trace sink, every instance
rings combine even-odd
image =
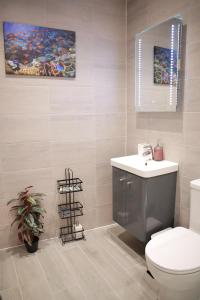
[[[111,166],[121,169],[136,175],[144,178],[148,178],[166,174],[171,173],[178,171],[178,163],[173,162],[165,160],[161,161],[158,161],[150,160],[146,162],[145,158],[142,157],[138,155],[132,155],[130,156],[126,156],[122,157],[114,158],[111,159]]]

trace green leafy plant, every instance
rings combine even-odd
[[[38,237],[43,231],[44,233],[43,227],[43,223],[44,213],[46,213],[45,209],[41,207],[41,201],[46,194],[40,193],[34,193],[30,191],[33,186],[28,186],[25,190],[19,193],[18,194],[17,198],[8,201],[7,206],[14,202],[18,202],[18,204],[11,207],[10,211],[15,213],[15,218],[11,224],[11,228],[15,222],[18,222],[18,237],[20,241],[27,242],[31,246],[34,237]]]

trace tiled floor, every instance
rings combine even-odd
[[[2,300],[88,300],[117,300],[121,299],[128,300],[156,300],[155,293],[149,286],[144,278],[146,269],[144,259],[135,252],[131,251],[113,236],[116,232],[116,228],[107,228],[107,227],[86,232],[87,240],[85,241],[75,242],[62,246],[58,239],[40,242],[40,250],[34,254],[27,254],[23,247],[0,251],[0,293]],[[111,235],[110,230],[113,230]]]

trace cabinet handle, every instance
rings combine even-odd
[[[130,185],[134,182],[130,181],[129,181],[128,180],[127,185]]]
[[[120,178],[119,181],[122,182],[126,180],[126,178]]]

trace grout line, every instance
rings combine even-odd
[[[95,230],[99,230],[105,228],[105,229],[111,227],[115,226],[116,224],[114,223],[112,224],[110,224],[106,225],[93,228],[85,230],[85,232],[89,232]],[[24,245],[24,243],[21,243],[21,244],[13,246],[2,248],[1,247],[0,251],[4,251],[20,247],[23,247]],[[59,236],[55,236],[53,237],[39,240],[42,241],[40,242],[52,240],[59,239]]]
[[[84,256],[86,256],[89,261],[94,268],[97,272],[98,276],[102,279],[105,284],[108,285],[113,293],[117,298],[118,299],[120,300],[119,295],[109,282],[109,281],[105,279],[99,270],[95,265],[95,264],[90,258],[84,251],[81,247],[82,246],[78,245],[79,249],[80,249]]]
[[[87,298],[84,292],[84,291],[79,283],[79,282],[72,272],[71,273],[70,275],[74,278],[75,283],[75,287],[76,285],[81,291],[84,297],[85,298],[81,300],[87,300]],[[63,261],[64,266],[66,266],[66,260],[61,251],[61,249],[60,251],[56,245],[55,247],[56,251],[58,254],[58,256],[60,256],[62,263]],[[78,244],[76,245],[71,246],[73,247],[67,248],[64,250],[62,251],[67,251],[72,249],[76,247],[79,248],[78,245]]]
[[[37,254],[37,251],[36,254],[36,259],[38,262],[42,270],[44,276],[44,280],[46,281],[48,288],[49,291],[52,297],[52,300],[53,300],[55,295],[52,290],[50,286],[50,284],[46,275],[45,269],[43,267]]]
[[[128,69],[127,65],[128,61],[128,53],[127,36],[127,17],[128,11],[127,13],[128,8],[128,4],[127,1],[129,0],[125,0],[125,143],[124,147],[125,155],[127,155],[127,140],[128,122],[128,89],[127,91],[128,87]]]
[[[20,283],[20,282],[17,270],[13,256],[12,254],[12,260],[15,272],[17,280],[17,282],[20,294],[22,300],[24,300],[24,299],[21,286]]]
[[[21,247],[25,246],[24,245],[24,243],[23,243],[13,246],[2,248],[1,247],[0,251],[4,251],[16,248]],[[55,237],[44,239],[39,240],[41,241],[46,241],[58,238],[58,236],[56,236]]]

